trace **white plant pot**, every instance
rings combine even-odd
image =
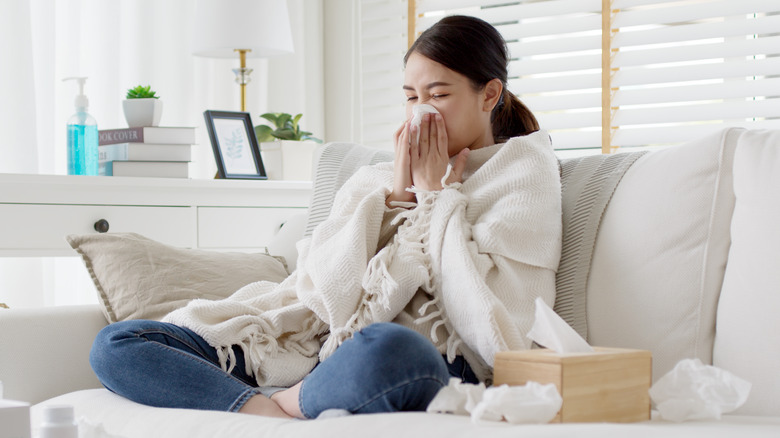
[[[313,177],[312,172],[312,161],[314,151],[319,144],[311,140],[301,141],[297,141],[281,140],[283,141],[266,142],[260,143],[261,155],[265,169],[269,180],[286,180],[311,181]]]
[[[126,120],[129,127],[159,126],[163,107],[162,101],[154,98],[144,98],[140,99],[127,99],[123,101],[123,108]]]

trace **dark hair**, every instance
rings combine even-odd
[[[483,89],[488,82],[496,78],[502,81],[503,88],[502,95],[491,115],[491,120],[494,138],[502,141],[512,137],[530,134],[540,129],[537,120],[528,108],[512,93],[507,89],[508,67],[509,58],[506,43],[498,31],[490,24],[475,17],[454,15],[443,18],[419,36],[404,57],[404,67],[412,53],[416,52],[444,66],[469,78],[477,91]]]

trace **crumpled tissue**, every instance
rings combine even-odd
[[[472,421],[479,422],[483,420],[498,421],[504,419],[510,423],[516,424],[537,423],[547,423],[555,417],[561,408],[563,400],[554,384],[542,384],[535,382],[529,382],[522,386],[513,386],[503,385],[486,389],[482,400],[471,413]]]
[[[411,126],[415,126],[418,128],[417,135],[417,140],[419,144],[420,128],[424,114],[439,114],[437,109],[431,105],[427,104],[419,104],[412,107],[412,113]]]
[[[537,297],[535,301],[536,308],[535,313],[535,321],[527,336],[538,344],[559,353],[579,353],[594,352],[593,348],[567,323],[544,302],[541,298]]]
[[[478,423],[484,421],[500,421],[505,420],[513,424],[536,423],[547,423],[555,417],[562,404],[562,399],[554,384],[543,385],[535,382],[529,382],[523,386],[513,386],[503,385],[496,387],[485,388],[484,383],[474,384],[462,383],[458,378],[452,378],[447,386],[441,389],[430,403],[426,412],[437,413],[446,413],[460,415],[470,415],[473,422]]]
[[[475,384],[469,384],[461,382],[459,378],[451,378],[448,385],[440,389],[437,394],[427,407],[427,412],[436,413],[443,413],[459,415],[469,415],[482,399],[486,388],[483,383]]]
[[[713,366],[705,365],[698,359],[686,359],[681,361],[668,373],[662,377],[650,388],[649,393],[661,417],[669,421],[680,422],[688,420],[711,419],[721,419],[721,414],[732,412],[746,402],[752,385],[746,381],[725,370]]]
[[[552,420],[561,409],[563,401],[555,385],[530,382],[523,386],[511,386],[505,385],[487,388],[482,383],[478,385],[462,383],[458,378],[452,378],[448,385],[440,390],[427,408],[428,412],[470,415],[473,422],[505,420],[513,424],[528,423],[546,423]],[[536,299],[535,321],[527,336],[537,343],[558,353],[593,352],[593,348],[540,298]]]

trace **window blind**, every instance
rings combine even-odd
[[[780,3],[776,0],[416,0],[405,1],[374,0],[362,2],[363,50],[363,134],[365,143],[392,149],[392,134],[403,119],[403,104],[398,89],[402,79],[402,59],[409,35],[405,26],[413,24],[413,38],[447,14],[475,15],[493,24],[506,39],[510,53],[508,88],[525,102],[552,136],[557,149],[577,153],[600,150],[607,153],[623,148],[678,144],[727,126],[758,128],[780,128]]]
[[[508,86],[534,113],[543,129],[549,130],[557,149],[599,148],[601,123],[601,0],[559,0],[512,2],[497,0],[469,1],[417,0],[417,32],[422,32],[445,15],[459,14],[476,16],[492,24],[506,40],[510,55]]]
[[[780,2],[769,0],[700,0],[678,1],[612,0],[610,104],[609,113],[612,148],[651,145],[676,144],[727,126],[742,126],[752,128],[780,128]]]

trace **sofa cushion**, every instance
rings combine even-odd
[[[594,345],[652,350],[654,379],[658,379],[683,358],[698,358],[708,365],[712,363],[716,306],[722,283],[729,247],[729,226],[734,201],[731,183],[731,164],[737,138],[742,131],[734,128],[683,145],[654,152],[641,157],[626,173],[617,188],[604,215],[594,250],[587,296],[588,341]]]
[[[33,426],[41,424],[44,407],[50,405],[73,405],[77,418],[102,425],[108,434],[125,438],[224,438],[360,438],[368,436],[373,438],[424,437],[469,438],[479,437],[502,438],[533,437],[562,438],[689,437],[726,438],[759,438],[777,436],[780,429],[780,418],[767,418],[724,416],[722,420],[711,420],[676,423],[659,420],[629,424],[599,423],[532,424],[514,425],[504,422],[484,421],[476,424],[467,416],[413,412],[356,415],[314,420],[291,420],[226,412],[163,408],[144,406],[125,399],[103,388],[69,393],[32,407],[31,418]]]
[[[108,233],[104,234],[70,235],[65,238],[73,249],[80,254],[97,289],[104,314],[109,322],[131,319],[147,319],[160,320],[168,313],[197,298],[215,300],[225,298],[247,284],[258,281],[282,281],[288,274],[284,264],[275,257],[264,254],[255,254],[207,251],[172,247],[134,233]]]
[[[587,288],[592,256],[599,226],[605,210],[616,187],[627,170],[644,152],[609,155],[604,154],[561,160],[560,162],[562,193],[562,215],[563,233],[561,258],[556,277],[556,294],[554,310],[587,341],[587,319],[586,310]]]
[[[753,383],[751,394],[746,403],[737,412],[742,414],[780,416],[780,320],[778,314],[780,300],[780,131],[748,131],[740,137],[734,161],[734,188],[736,199],[731,228],[732,242],[717,314],[717,325],[714,354],[714,365],[724,368]]]

